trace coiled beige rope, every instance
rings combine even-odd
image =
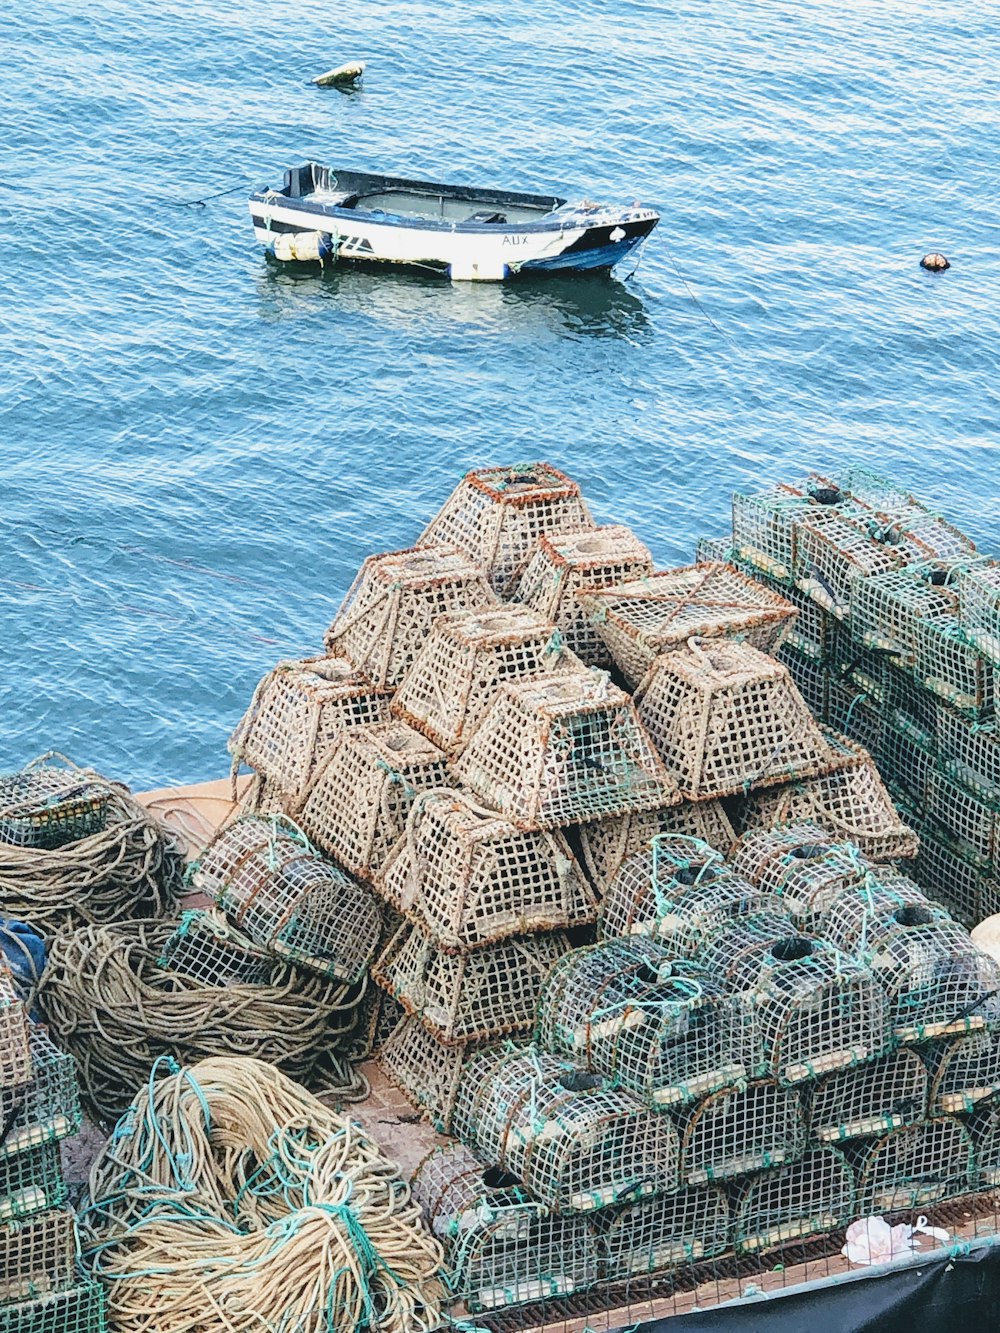
[[[440,1326],[442,1249],[426,1230],[398,1170],[352,1122],[333,1112],[274,1068],[252,1059],[212,1059],[164,1076],[155,1068],[91,1170],[91,1205],[80,1215],[83,1256],[108,1290],[112,1326],[119,1333],[422,1333]]]

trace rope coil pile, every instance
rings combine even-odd
[[[349,1057],[365,987],[333,982],[272,960],[263,985],[222,979],[217,986],[160,965],[164,950],[176,927],[172,922],[128,922],[63,932],[55,938],[36,998],[55,1041],[77,1059],[82,1097],[100,1121],[114,1121],[126,1108],[157,1058],[166,1055],[186,1065],[213,1055],[253,1056],[274,1063],[298,1080],[315,1084],[347,1101],[366,1096],[367,1082],[351,1066]]]
[[[169,1074],[159,1062],[91,1170],[91,1206],[80,1216],[83,1255],[107,1290],[116,1333],[291,1333],[426,1333],[440,1325],[440,1246],[421,1226],[419,1209],[395,1167],[353,1123],[331,1111],[274,1068],[252,1059],[211,1059]]]

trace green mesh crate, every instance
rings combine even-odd
[[[988,720],[993,706],[994,673],[991,663],[965,633],[957,615],[939,614],[933,618],[918,621],[916,627],[916,657],[914,669],[917,680],[925,687],[963,713],[978,721]]]
[[[75,1067],[72,1057],[57,1050],[41,1025],[33,1024],[29,1034],[33,1072],[30,1081],[20,1087],[0,1088],[0,1126],[5,1126],[6,1134],[0,1149],[0,1161],[31,1149],[75,1134],[80,1127],[81,1113]]]
[[[9,1303],[31,1301],[70,1288],[76,1279],[77,1244],[75,1216],[70,1210],[53,1209],[24,1220],[0,1226],[0,1307]]]
[[[0,1306],[0,1333],[105,1333],[107,1326],[106,1298],[103,1291],[96,1283],[82,1282],[71,1289],[20,1303]]]
[[[11,1156],[0,1157],[0,1225],[41,1211],[61,1206],[66,1201],[66,1187],[62,1171],[58,1143],[50,1142]]]
[[[17,773],[0,776],[0,843],[43,849],[57,848],[100,831],[105,827],[109,790],[107,785],[84,776],[77,770],[42,764]]]

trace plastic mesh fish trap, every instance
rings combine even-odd
[[[867,526],[856,518],[833,510],[822,511],[816,510],[796,525],[793,571],[798,586],[819,605],[840,618],[852,611],[853,589],[867,578],[887,572],[902,565],[905,559],[896,547],[875,539]]]
[[[992,1100],[982,1105],[967,1121],[967,1127],[972,1140],[975,1168],[975,1184],[977,1189],[988,1189],[1000,1186],[1000,1104]]]
[[[459,1133],[480,1156],[516,1176],[543,1203],[556,1210],[583,1212],[657,1193],[674,1191],[678,1186],[678,1135],[669,1117],[647,1110],[641,1103],[603,1077],[583,1070],[557,1057],[528,1048],[505,1053],[483,1052],[472,1057],[458,1097],[454,1123]]]
[[[474,726],[503,682],[543,674],[586,671],[582,662],[564,646],[561,635],[554,626],[528,607],[506,605],[496,608],[443,615],[433,625],[424,646],[411,665],[393,699],[392,710],[450,755],[460,751]]]
[[[601,675],[572,675],[543,676],[503,686],[452,767],[459,780],[483,801],[522,828],[552,827],[669,805],[680,799],[674,782],[643,731],[630,698]]]
[[[956,711],[942,707],[939,715],[938,730],[941,753],[945,767],[969,789],[988,799],[1000,800],[1000,727],[996,722],[978,724]]]
[[[974,1185],[974,1157],[972,1140],[965,1126],[954,1118],[945,1117],[895,1130],[875,1140],[860,1140],[846,1148],[846,1152],[855,1172],[857,1187],[857,1211],[859,1216],[891,1213],[932,1205],[969,1192]]]
[[[597,905],[563,835],[555,831],[522,831],[498,814],[478,807],[468,796],[456,790],[440,789],[417,796],[403,834],[376,880],[380,894],[446,950],[465,950],[511,936],[593,922]]]
[[[928,814],[950,833],[953,840],[969,849],[985,862],[1000,861],[1000,798],[992,799],[978,795],[940,770],[929,768],[926,791],[926,808]]]
[[[353,874],[370,880],[381,868],[393,844],[403,832],[411,805],[419,792],[447,785],[449,778],[445,755],[429,740],[402,721],[396,720],[357,728],[343,734],[317,779],[297,821],[306,834],[323,850]]]
[[[790,580],[793,573],[797,527],[805,518],[829,508],[849,514],[865,513],[865,507],[852,500],[835,481],[816,474],[811,474],[798,485],[779,484],[759,493],[735,492],[732,499],[733,548],[737,558],[776,578]]]
[[[995,664],[1000,665],[1000,561],[988,560],[970,567],[964,572],[960,585],[960,613],[962,626],[971,641]]]
[[[673,806],[592,821],[576,830],[580,846],[581,860],[593,885],[601,897],[606,895],[623,864],[637,854],[649,849],[652,839],[661,834],[673,833],[698,839],[725,855],[736,839],[736,833],[721,802],[716,799],[697,802],[684,801]]]
[[[918,621],[916,628],[916,656],[914,672],[918,681],[929,690],[975,720],[987,720],[994,704],[994,673],[992,664],[965,634],[958,615],[942,615]]]
[[[388,1078],[435,1129],[443,1133],[450,1133],[457,1094],[465,1065],[469,1057],[485,1044],[475,1042],[459,1045],[444,1045],[428,1030],[417,1016],[404,1015],[387,1037],[378,1056],[379,1066]]]
[[[602,1260],[602,1271],[606,1281],[615,1282],[640,1274],[665,1274],[688,1264],[701,1262],[724,1253],[730,1245],[730,1211],[724,1191],[716,1186],[689,1187],[672,1194],[643,1199],[631,1204],[601,1210],[594,1218]]]
[[[649,1105],[670,1107],[744,1080],[747,1070],[742,1062],[744,1010],[736,996],[697,963],[674,958],[668,949],[652,940],[638,938],[607,941],[571,952],[554,964],[539,1000],[537,1038],[547,1050],[607,1076]]]
[[[563,931],[502,940],[467,953],[445,953],[417,927],[406,925],[397,932],[373,967],[374,978],[411,1014],[417,1014],[425,1026],[443,1043],[460,1043],[529,1031],[533,1025],[537,998],[550,967],[571,946]]]
[[[821,827],[808,821],[772,829],[754,829],[743,835],[729,855],[733,871],[767,893],[776,895],[799,928],[810,932],[818,928],[824,915],[848,888],[857,886],[874,867],[852,844],[833,842]]]
[[[26,1082],[31,1076],[32,1071],[29,1035],[29,1022],[25,1005],[15,990],[9,970],[0,962],[0,1086],[14,1086]]]
[[[807,1116],[810,1137],[823,1143],[836,1143],[851,1139],[879,1134],[922,1120],[926,1117],[928,1098],[928,1078],[926,1065],[915,1051],[901,1048],[860,1065],[828,1074],[805,1089]]]
[[[493,606],[497,599],[490,588],[484,570],[455,545],[436,544],[367,557],[325,638],[325,647],[329,656],[346,658],[380,688],[396,687],[423,644],[434,619],[444,613]]]
[[[6,1303],[25,1302],[71,1287],[75,1277],[76,1253],[75,1215],[68,1211],[53,1209],[16,1223],[0,1225],[0,1309]]]
[[[851,631],[858,642],[869,648],[891,652],[903,663],[912,666],[917,658],[916,627],[919,619],[956,613],[958,605],[959,565],[938,564],[923,566],[909,566],[858,580],[852,594]]]
[[[827,710],[830,675],[825,666],[816,659],[798,650],[794,645],[784,644],[775,652],[776,660],[789,671],[791,679],[812,714],[818,718],[825,716]]]
[[[833,761],[828,744],[785,667],[748,644],[720,641],[695,642],[657,658],[634,696],[640,719],[668,768],[676,774],[683,797],[693,799],[729,795],[823,772]]]
[[[853,741],[872,754],[879,756],[884,722],[880,704],[871,698],[867,692],[853,684],[849,679],[843,679],[827,674],[824,716],[831,726],[847,740]]]
[[[468,472],[419,538],[418,545],[445,543],[460,547],[488,572],[491,585],[501,595],[509,595],[525,561],[534,550],[542,534],[591,528],[595,525],[577,484],[564,474],[546,463],[536,463],[480,469]]]
[[[5,1224],[41,1211],[60,1207],[66,1201],[66,1187],[62,1171],[58,1143],[49,1142],[0,1159],[0,1224]]]
[[[388,719],[388,690],[378,689],[343,658],[319,657],[281,663],[260,681],[247,712],[229,740],[229,749],[236,762],[243,761],[295,804],[302,802],[312,781],[343,729]]]
[[[920,832],[920,850],[910,869],[912,876],[929,898],[943,906],[969,929],[1000,909],[1000,875],[992,873],[991,866],[969,848],[961,845],[939,821],[930,818],[924,810],[922,817],[913,821]]]
[[[31,765],[17,773],[0,775],[0,843],[44,849],[58,848],[103,830],[107,819],[108,785],[83,776],[76,770],[42,762]]]
[[[926,1058],[930,1068],[930,1094],[929,1107],[931,1115],[958,1114],[972,1110],[985,1099],[994,1097],[1000,1090],[1000,1031],[994,1026],[957,1037],[936,1042],[926,1049]]]
[[[715,933],[748,914],[770,911],[781,916],[784,934],[791,931],[792,923],[775,895],[764,894],[729,868],[719,853],[698,839],[668,834],[654,837],[649,848],[623,863],[601,907],[600,932],[603,939],[632,935],[647,935],[659,938],[682,956],[694,956]]]
[[[189,909],[183,913],[175,930],[165,939],[157,962],[160,967],[184,974],[205,985],[224,986],[231,984],[263,985],[274,972],[274,961],[247,937],[233,928],[223,914],[215,910]]]
[[[531,1197],[515,1177],[494,1167],[485,1167],[465,1145],[456,1143],[435,1149],[422,1161],[411,1182],[412,1191],[433,1234],[444,1243],[450,1290],[473,1313],[561,1296],[592,1287],[600,1276],[597,1242],[587,1217],[579,1214],[555,1214]]]
[[[633,687],[638,684],[658,654],[686,645],[690,636],[743,640],[767,654],[775,651],[795,617],[795,608],[779,595],[726,563],[712,563],[653,573],[606,588],[581,588],[576,598],[617,665]]]
[[[918,836],[900,817],[870,755],[861,746],[823,728],[831,749],[837,757],[837,766],[818,776],[795,781],[777,789],[751,793],[744,803],[740,821],[743,830],[758,827],[772,829],[780,825],[807,820],[819,825],[838,841],[854,843],[871,861],[883,861],[914,857],[918,848]]]
[[[935,757],[932,739],[915,727],[908,715],[897,709],[887,709],[883,715],[881,731],[874,753],[880,770],[893,784],[903,788],[919,803],[925,801],[935,764]]]
[[[775,1082],[755,1082],[744,1087],[724,1090],[711,1094],[700,1102],[675,1114],[680,1134],[681,1178],[690,1185],[731,1179],[766,1167],[780,1165],[799,1156],[806,1147],[806,1127],[801,1103],[795,1089],[780,1087]]]
[[[103,1290],[96,1283],[84,1282],[66,1290],[8,1305],[0,1305],[0,1333],[107,1333],[106,1300]]]
[[[0,1087],[0,1124],[4,1129],[4,1137],[0,1147],[0,1164],[27,1150],[76,1134],[82,1121],[73,1057],[56,1049],[43,1026],[32,1023],[29,1033],[31,1051],[32,1075],[28,1082],[16,1087]]]
[[[276,817],[247,816],[226,827],[204,851],[192,877],[194,885],[212,896],[241,932],[262,949],[284,960],[295,962],[315,972],[352,984],[362,979],[378,945],[381,922],[378,904],[369,890],[320,857],[292,822]]]
[[[569,648],[590,666],[611,667],[612,656],[577,595],[581,589],[601,589],[653,574],[653,561],[649,551],[628,528],[619,524],[542,536],[519,581],[515,600],[531,607],[559,627]]]
[[[755,1176],[733,1189],[733,1214],[734,1242],[737,1253],[765,1251],[792,1241],[829,1233],[846,1224],[854,1215],[855,1186],[853,1173],[847,1161],[838,1150],[819,1147],[808,1152],[799,1160]]]

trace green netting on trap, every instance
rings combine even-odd
[[[853,590],[871,576],[887,572],[902,565],[905,558],[896,545],[876,538],[868,524],[861,518],[829,509],[809,513],[796,524],[792,574],[799,588],[821,607],[839,618],[851,613]]]
[[[587,671],[582,662],[565,645],[560,630],[528,606],[508,605],[443,615],[435,621],[425,643],[408,670],[392,701],[392,711],[425,735],[450,756],[460,752],[481,716],[503,683],[547,673],[558,674]]]
[[[998,868],[958,841],[947,826],[929,816],[925,809],[919,816],[910,820],[920,835],[920,847],[917,857],[908,868],[913,878],[929,898],[938,903],[969,929],[1000,910],[1000,872]]]
[[[743,1062],[747,1042],[742,1027],[747,1017],[740,999],[697,963],[677,959],[667,947],[647,938],[613,939],[568,953],[553,966],[539,999],[537,1039],[544,1048],[615,1080],[617,1084],[652,1106],[674,1106],[742,1081],[748,1072]]]
[[[498,814],[477,805],[466,793],[443,788],[418,795],[410,812],[406,828],[377,877],[378,892],[445,950],[467,950],[517,934],[557,929],[593,922],[598,907],[563,835],[555,830],[523,831]]]
[[[462,549],[487,571],[492,588],[503,597],[512,592],[523,565],[535,549],[541,535],[592,528],[594,524],[578,485],[565,474],[543,462],[479,469],[468,472],[421,535],[417,545],[449,543]]]
[[[925,1058],[930,1070],[929,1112],[932,1116],[967,1112],[973,1110],[979,1103],[1000,1093],[1000,1028],[992,1026],[954,1038],[938,1040],[925,1048]]]
[[[244,934],[237,930],[220,911],[195,908],[183,912],[177,926],[164,942],[157,962],[160,967],[183,974],[206,986],[224,987],[230,984],[264,985],[274,974],[274,960]]]
[[[847,888],[855,886],[875,868],[851,843],[832,841],[820,826],[808,820],[774,829],[753,829],[744,834],[730,852],[729,860],[733,871],[764,892],[776,895],[799,929],[814,932],[826,913]]]
[[[963,565],[959,562],[943,562],[933,565],[904,567],[858,580],[852,592],[851,615],[851,632],[857,641],[868,648],[890,652],[903,664],[912,667],[917,661],[917,624],[922,619],[955,614],[958,606],[958,586]]]
[[[948,830],[953,840],[986,862],[1000,862],[1000,800],[978,795],[939,769],[930,769],[926,789],[926,810],[930,818]]]
[[[434,1149],[419,1165],[410,1186],[431,1231],[444,1244],[449,1290],[473,1313],[564,1296],[594,1286],[600,1275],[598,1245],[588,1218],[580,1214],[555,1214],[534,1199],[515,1177],[495,1167],[484,1166],[465,1145],[456,1143]]]
[[[698,839],[725,855],[737,836],[721,802],[716,800],[695,802],[685,801],[673,806],[592,821],[577,828],[582,863],[599,897],[605,897],[623,864],[637,854],[649,849],[652,839],[660,834],[673,833]]]
[[[4,1137],[0,1147],[0,1164],[28,1150],[75,1134],[80,1127],[81,1113],[75,1067],[72,1057],[56,1049],[43,1026],[31,1023],[29,1030],[32,1074],[28,1082],[14,1087],[0,1087],[0,1126],[4,1126]]]
[[[0,1087],[11,1087],[24,1083],[30,1078],[32,1071],[29,1035],[29,1020],[25,1004],[15,989],[9,969],[0,961]]]
[[[702,536],[697,538],[695,548],[695,557],[696,563],[716,562],[727,563],[732,563],[734,559],[734,554],[731,534],[721,537]]]
[[[445,613],[492,606],[497,603],[483,569],[455,545],[431,544],[422,547],[367,557],[324,639],[328,655],[345,658],[379,688],[396,687],[424,642],[435,617]]]
[[[192,883],[215,900],[240,932],[268,953],[351,985],[361,981],[378,946],[381,924],[379,905],[370,890],[321,857],[293,822],[277,816],[246,816],[223,828],[201,855],[192,873]]]
[[[109,786],[69,764],[60,764],[52,754],[43,756],[16,773],[0,775],[0,843],[22,847],[45,849],[59,848],[101,831],[106,827]]]
[[[73,1284],[76,1274],[77,1245],[74,1213],[69,1211],[52,1209],[21,1221],[0,1225],[0,1309],[4,1304],[25,1302],[64,1290]]]
[[[757,493],[735,492],[732,499],[733,548],[737,558],[778,579],[792,580],[798,524],[809,516],[830,509],[849,514],[865,513],[866,509],[848,496],[835,481],[814,473],[795,485],[779,484]]]
[[[825,716],[828,708],[828,694],[831,677],[827,668],[821,661],[800,651],[794,644],[784,643],[775,652],[776,660],[787,669],[794,684],[814,717],[821,718]]]
[[[714,640],[691,640],[686,646],[657,657],[634,696],[641,721],[686,798],[695,800],[733,794],[825,772],[835,758],[786,667],[748,644]]]
[[[868,692],[854,684],[850,679],[828,674],[825,690],[825,718],[833,729],[847,740],[855,742],[878,759],[882,736],[884,705],[870,696]]]
[[[249,707],[228,742],[235,764],[245,763],[295,805],[300,804],[339,735],[346,728],[388,719],[388,690],[377,688],[344,658],[320,657],[281,662],[259,682]]]
[[[943,762],[948,770],[970,790],[987,799],[1000,800],[1000,726],[996,723],[977,723],[955,710],[942,708],[939,712],[937,733]]]
[[[974,1160],[974,1179],[976,1190],[994,1189],[1000,1185],[1000,1103],[992,1100],[982,1104],[967,1120],[967,1128],[972,1140]]]
[[[730,1246],[730,1212],[724,1190],[711,1186],[694,1186],[676,1192],[602,1210],[593,1219],[602,1261],[602,1270],[607,1282],[623,1282],[637,1275],[661,1275],[723,1254]]]
[[[486,711],[452,771],[483,802],[523,828],[552,827],[660,807],[680,801],[675,784],[643,730],[630,697],[601,674],[547,675],[504,685]]]
[[[7,1224],[45,1210],[58,1208],[66,1201],[67,1193],[62,1170],[58,1142],[44,1143],[13,1155],[0,1157],[0,1224]]]
[[[968,1193],[974,1186],[974,1157],[972,1140],[966,1127],[955,1118],[946,1117],[892,1131],[874,1140],[859,1140],[844,1148],[855,1173],[857,1186],[856,1207],[861,1217],[927,1207]]]
[[[679,955],[693,957],[714,934],[747,915],[768,911],[782,915],[785,933],[791,932],[792,924],[776,895],[763,893],[727,866],[721,854],[697,838],[665,833],[652,838],[648,850],[636,854],[621,866],[601,907],[599,930],[602,939],[631,935],[647,935],[660,939]]]
[[[960,585],[960,613],[962,626],[971,641],[994,663],[1000,665],[1000,561],[988,560],[970,567],[963,574]]]
[[[0,1333],[107,1333],[106,1298],[101,1287],[91,1282],[84,1282],[64,1291],[9,1305],[0,1305]]]
[[[795,609],[784,598],[728,564],[713,563],[656,572],[604,588],[582,588],[577,594],[577,600],[630,685],[635,688],[658,655],[685,645],[691,636],[742,640],[768,654],[775,651],[795,618]]]
[[[880,771],[890,782],[906,791],[919,804],[926,800],[931,779],[936,763],[934,738],[917,728],[909,715],[898,709],[886,708],[882,716],[882,725],[877,746],[873,750]]]
[[[486,1044],[482,1042],[444,1045],[428,1030],[417,1016],[404,1014],[386,1037],[378,1057],[379,1066],[385,1075],[437,1131],[450,1134],[455,1104],[464,1069],[469,1057]]]
[[[926,1065],[915,1050],[901,1048],[854,1067],[830,1073],[804,1089],[808,1128],[811,1139],[824,1143],[837,1143],[856,1138],[873,1136],[923,1120],[927,1116],[928,1094],[928,1077]]]
[[[732,1206],[735,1250],[740,1254],[762,1252],[790,1242],[827,1234],[845,1225],[854,1215],[855,1190],[853,1172],[843,1155],[834,1148],[818,1148],[808,1152],[799,1160],[759,1174],[732,1189]]]
[[[783,1087],[772,1081],[761,1081],[711,1094],[700,1102],[675,1113],[680,1139],[680,1172],[682,1180],[692,1185],[732,1179],[763,1168],[780,1165],[799,1157],[806,1147],[806,1127],[801,1101],[795,1089]]]
[[[550,932],[506,939],[463,953],[445,953],[419,928],[406,924],[391,939],[373,968],[373,977],[411,1014],[416,1014],[431,1033],[444,1043],[459,1043],[530,1031],[533,1026],[537,998],[550,967],[571,946],[564,932]]]
[[[448,784],[446,757],[432,742],[402,721],[396,720],[355,728],[343,733],[316,779],[297,822],[315,844],[354,875],[370,880],[382,866],[391,848],[404,830],[407,816],[417,793]]]
[[[674,1191],[678,1186],[678,1138],[670,1117],[646,1109],[640,1102],[601,1076],[530,1047],[506,1052],[481,1052],[470,1058],[459,1092],[454,1119],[455,1132],[483,1159],[511,1173],[541,1202],[558,1211],[585,1212],[648,1195]]]
[[[578,591],[612,587],[653,573],[653,562],[650,552],[626,526],[609,525],[541,536],[517,585],[513,600],[531,607],[560,629],[569,648],[589,666],[611,667],[613,658],[603,639],[589,619],[587,609],[577,596]]]
[[[916,628],[916,659],[913,671],[918,683],[975,721],[988,721],[994,705],[994,665],[967,636],[957,615],[943,615],[919,621]]]

